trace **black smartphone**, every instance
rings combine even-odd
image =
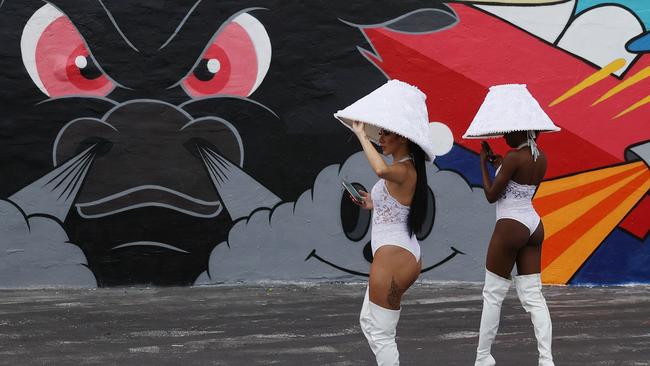
[[[485,149],[487,153],[487,157],[490,162],[494,162],[496,159],[496,157],[494,153],[490,147],[487,141],[484,140],[480,142],[482,146],[484,150]]]
[[[348,182],[344,180],[341,181],[341,182],[343,186],[354,199],[358,201],[363,202],[363,198],[353,185]]]

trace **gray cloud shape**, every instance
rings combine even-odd
[[[85,255],[79,247],[69,242],[69,238],[62,227],[57,221],[45,216],[33,215],[27,217],[11,202],[4,200],[0,200],[0,287],[5,288],[79,287],[88,288],[98,287],[93,272],[88,269]]]
[[[307,280],[358,280],[364,278],[341,271],[313,257],[305,260],[314,249],[319,257],[348,270],[367,273],[370,265],[363,256],[363,248],[370,240],[370,229],[359,242],[348,239],[343,230],[340,211],[343,192],[340,183],[341,179],[359,183],[370,190],[378,179],[370,167],[363,153],[359,152],[350,156],[343,165],[335,164],[324,168],[316,178],[313,188],[305,192],[294,202],[282,203],[272,209],[262,209],[253,213],[247,218],[236,223],[231,230],[227,241],[216,246],[210,256],[208,270],[198,277],[195,284],[200,285],[239,281],[248,282],[273,280],[284,281]],[[444,280],[481,281],[484,274],[485,256],[495,217],[494,208],[486,202],[482,188],[473,188],[456,172],[440,170],[435,164],[427,164],[428,181],[436,201],[435,221],[431,233],[421,242],[423,268],[433,265],[454,254],[452,247],[462,252],[438,267],[421,275],[421,279]]]

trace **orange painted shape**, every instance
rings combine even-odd
[[[645,165],[640,165],[633,169],[625,169],[624,171],[602,179],[589,182],[588,180],[586,184],[581,184],[585,177],[577,176],[572,177],[575,182],[574,188],[558,192],[539,198],[534,199],[534,205],[540,216],[544,216],[583,198],[608,187],[636,173],[646,170]]]
[[[637,203],[641,199],[645,196],[650,188],[650,171],[637,178],[629,185],[619,190],[613,195],[612,200],[616,199],[623,198],[619,205],[610,211],[605,211],[604,217],[599,221],[591,225],[591,229],[586,231],[583,235],[576,239],[573,244],[559,257],[542,270],[542,279],[544,283],[562,284],[566,284],[573,276],[576,272],[621,220]]]
[[[609,177],[616,174],[646,166],[643,162],[635,162],[632,163],[614,166],[581,173],[567,177],[558,178],[542,182],[535,196],[535,200],[558,192],[572,189],[576,187]]]
[[[567,228],[574,224],[595,207],[619,190],[629,184],[635,179],[644,173],[639,172],[597,192],[576,201],[564,207],[549,214],[542,216],[545,232],[545,239],[550,239],[563,230],[568,230]],[[561,242],[556,246],[552,247],[548,247],[544,254],[547,260],[551,261],[557,257],[571,242]]]
[[[575,242],[597,224],[605,217],[614,210],[640,187],[650,181],[650,171],[646,171],[627,184],[620,188],[579,217],[572,223],[556,233],[545,239],[544,244],[546,246],[542,258],[542,269],[546,268],[554,259],[558,257],[574,244]],[[607,232],[611,231],[615,226],[633,206],[631,206]],[[644,191],[634,202],[638,202],[645,193]]]

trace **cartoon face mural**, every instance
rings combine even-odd
[[[491,84],[525,83],[564,132],[539,138],[550,161],[548,176],[534,200],[548,230],[543,256],[544,280],[555,283],[613,283],[650,282],[649,220],[648,131],[648,4],[639,0],[537,0],[455,1],[451,3],[410,1],[303,2],[297,1],[140,1],[0,0],[0,132],[0,286],[188,285],[235,280],[341,278],[363,278],[369,266],[369,216],[343,199],[338,180],[344,177],[370,190],[375,180],[349,132],[330,115],[394,77],[412,83],[425,92],[431,120],[444,122],[454,132],[456,147],[427,167],[433,212],[422,234],[423,279],[480,280],[495,212],[482,198],[477,142],[460,139]]]
[[[379,24],[403,31],[430,31],[448,26],[454,19],[434,5],[422,11],[417,1],[352,6],[346,2],[314,3],[306,9],[301,2],[271,1],[182,1],[169,4],[152,1],[124,2],[96,0],[82,5],[75,1],[7,1],[0,8],[0,39],[3,45],[0,72],[3,133],[0,145],[1,192],[23,216],[23,222],[40,215],[63,227],[69,239],[83,250],[89,267],[100,286],[131,284],[191,284],[206,267],[212,248],[225,239],[234,221],[261,207],[272,207],[283,200],[294,200],[326,165],[346,159],[357,148],[347,142],[349,132],[331,121],[331,112],[382,84],[386,79],[356,51],[366,42],[356,25]],[[23,241],[20,231],[5,227],[2,244],[11,249]],[[29,277],[22,277],[23,284],[33,283]]]

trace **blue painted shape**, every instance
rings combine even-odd
[[[570,282],[571,285],[618,285],[636,283],[650,283],[650,235],[643,241],[618,228],[610,234],[576,274]]]
[[[576,9],[576,13],[579,13],[585,10],[598,5],[605,4],[618,4],[622,5],[626,7],[632,11],[640,18],[646,29],[650,26],[650,1],[646,0],[579,0]]]
[[[641,53],[650,52],[650,32],[647,32],[644,34],[634,38],[627,46],[627,51],[634,53]]]
[[[480,168],[480,156],[472,151],[455,144],[450,152],[442,156],[436,157],[435,164],[441,169],[454,171],[460,174],[473,186],[482,186],[482,174]],[[494,169],[489,165],[488,165],[490,173],[494,176]]]

